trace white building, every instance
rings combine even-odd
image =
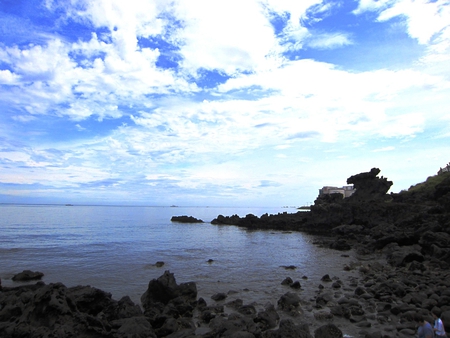
[[[319,195],[330,194],[338,193],[342,194],[344,198],[346,198],[350,196],[356,191],[353,186],[333,187],[335,186],[325,186],[321,189],[319,189]]]
[[[444,168],[440,168],[440,169],[437,174],[439,175],[445,172],[450,172],[450,161]]]

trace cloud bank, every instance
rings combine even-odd
[[[378,166],[395,183],[394,190],[405,189],[433,174],[448,161],[445,144],[448,139],[450,83],[448,58],[450,54],[450,7],[447,1],[360,1],[350,4],[331,1],[212,1],[76,1],[22,2],[0,5],[1,24],[0,53],[0,202],[39,201],[171,205],[299,205],[313,201],[320,186],[345,184],[347,176]]]

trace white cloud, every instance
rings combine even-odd
[[[421,44],[427,45],[431,45],[430,52],[434,50],[434,53],[430,53],[428,60],[432,59],[438,55],[441,57],[445,54],[441,52],[443,49],[448,51],[448,47],[450,38],[448,32],[450,25],[450,5],[447,0],[428,1],[424,0],[378,0],[360,0],[358,8],[353,13],[358,15],[367,11],[374,11],[379,13],[378,21],[387,21],[396,17],[404,17],[408,34],[415,39]]]
[[[180,53],[183,57],[182,66],[190,73],[194,73],[201,68],[233,74],[244,71],[254,71],[272,66],[271,56],[275,57],[274,52],[277,47],[277,42],[271,25],[264,13],[262,6],[255,1],[248,1],[244,2],[236,0],[230,1],[221,0],[212,2],[207,0],[197,1],[178,1],[175,10],[175,14],[183,23],[183,29],[178,30],[174,39],[180,45]]]
[[[430,42],[435,34],[439,34],[442,30],[450,25],[450,5],[447,0],[429,1],[423,1],[403,0],[396,2],[390,7],[383,10],[379,15],[378,20],[385,21],[398,16],[405,16],[407,19],[408,32],[410,36],[418,40],[422,44],[426,44]]]
[[[303,17],[308,9],[315,5],[321,4],[323,2],[320,0],[309,0],[305,1],[287,0],[266,0],[265,3],[269,9],[281,15],[285,13],[289,13],[290,19],[288,24],[295,27],[300,25],[301,18]]]
[[[304,27],[302,20],[317,20],[331,13],[330,3],[291,0],[237,1],[172,1],[169,6],[167,1],[75,1],[77,8],[68,12],[72,20],[107,29],[84,40],[73,43],[47,35],[47,44],[0,48],[0,60],[9,67],[0,71],[0,81],[6,89],[0,100],[12,109],[21,108],[7,116],[19,122],[37,121],[39,114],[51,114],[58,118],[85,122],[71,125],[70,129],[90,131],[76,136],[88,137],[100,127],[102,132],[93,139],[63,142],[59,139],[53,146],[56,150],[54,154],[35,145],[23,150],[0,155],[12,168],[2,173],[1,182],[41,183],[59,187],[102,186],[103,182],[119,190],[118,178],[147,196],[146,189],[181,188],[185,191],[213,187],[209,196],[223,192],[229,196],[249,195],[252,188],[276,182],[293,196],[308,185],[315,190],[330,172],[325,166],[331,162],[344,180],[351,166],[356,172],[370,169],[378,161],[386,163],[401,151],[400,142],[407,144],[431,128],[449,123],[441,117],[447,113],[450,80],[441,67],[431,70],[429,63],[448,60],[449,31],[445,23],[448,11],[441,0],[432,3],[399,1],[361,1],[356,12],[377,11],[380,20],[386,21],[397,16],[405,17],[409,35],[428,46],[428,54],[412,69],[351,72],[328,63],[309,60],[289,61],[282,56],[286,49],[299,49],[305,46],[315,49],[336,48],[351,44],[353,35],[342,32],[315,32]],[[138,39],[155,36],[166,39],[182,57],[180,71],[155,66],[164,52],[154,48],[143,48]],[[217,88],[202,90],[188,80],[202,68],[232,75],[228,81]],[[110,130],[107,123],[96,125],[91,122],[123,117],[130,113],[130,123]],[[269,20],[277,15],[286,19],[284,30],[277,36]],[[437,19],[422,31],[417,28]],[[48,0],[49,7],[62,5]],[[22,125],[30,131],[33,123]],[[365,158],[361,152],[371,153]]]
[[[392,0],[359,0],[358,8],[354,10],[353,13],[358,15],[367,11],[378,11],[384,8],[389,4],[393,2]]]
[[[395,150],[395,147],[391,146],[386,146],[388,147],[379,148],[372,150],[375,154],[376,153],[382,151],[391,151]]]
[[[25,123],[30,122],[36,120],[36,117],[35,117],[31,115],[15,115],[11,117],[13,120]]]
[[[131,102],[140,101],[145,102],[145,95],[156,93],[166,93],[171,89],[178,91],[193,91],[197,90],[196,84],[188,84],[183,78],[175,78],[171,71],[158,69],[155,64],[159,54],[158,50],[153,50],[145,48],[129,53],[126,60],[121,57],[117,46],[99,41],[95,33],[89,42],[81,42],[73,44],[68,44],[60,40],[51,40],[45,45],[28,46],[23,49],[16,47],[8,47],[0,51],[0,58],[13,69],[0,72],[0,81],[17,85],[16,94],[9,99],[17,102],[16,107],[33,114],[48,114],[55,110],[61,115],[66,115],[75,120],[83,119],[96,114],[101,119],[107,116],[116,118],[122,116],[117,110],[118,102]],[[72,53],[83,60],[80,66],[72,57]],[[99,57],[92,60],[88,59],[100,53],[105,55],[103,59]],[[60,104],[69,105],[69,109],[59,108]]]
[[[0,84],[8,85],[12,85],[17,83],[19,80],[19,76],[16,74],[15,74],[8,70],[0,70]]]
[[[350,45],[353,43],[347,34],[341,33],[331,33],[327,34],[321,34],[313,35],[307,42],[307,46],[312,48],[323,49],[331,49],[341,47],[346,45]]]

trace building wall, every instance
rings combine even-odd
[[[355,189],[351,186],[336,187],[334,186],[325,186],[321,189],[319,189],[319,195],[329,194],[338,193],[342,194],[344,198],[346,198],[352,195],[355,191]]]
[[[443,168],[440,168],[440,169],[437,174],[438,174],[438,175],[443,173],[446,172],[450,172],[450,163],[448,164]]]

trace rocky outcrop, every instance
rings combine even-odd
[[[192,216],[183,215],[181,216],[173,216],[171,219],[172,222],[187,223],[203,223],[203,221],[204,220],[198,219]]]
[[[13,281],[22,282],[36,280],[40,280],[44,275],[43,273],[38,271],[34,272],[30,270],[25,270],[13,276],[12,279]]]
[[[122,332],[134,332],[136,337],[155,337],[148,321],[144,316],[139,306],[135,305],[129,298],[125,297],[118,301],[113,300],[110,294],[89,286],[69,288],[60,283],[46,285],[41,282],[33,285],[28,285],[11,288],[4,287],[0,295],[0,337],[127,337]]]
[[[192,319],[194,309],[197,304],[197,289],[196,284],[192,282],[177,284],[173,273],[169,271],[165,271],[163,275],[156,279],[151,280],[146,291],[141,297],[141,302],[145,315],[148,319],[157,336],[166,336],[183,329],[191,331],[195,330],[195,325]]]
[[[356,190],[350,198],[354,201],[356,200],[363,201],[368,201],[375,200],[380,198],[384,198],[393,183],[382,176],[381,178],[376,176],[380,173],[380,169],[376,168],[372,168],[369,172],[362,173],[352,176],[347,179],[347,184],[353,184],[354,189]]]
[[[450,308],[445,302],[450,299],[447,292],[450,263],[450,173],[444,173],[438,176],[429,177],[426,181],[398,194],[386,194],[393,183],[383,177],[378,178],[379,169],[375,168],[367,172],[348,177],[347,183],[354,184],[356,191],[351,197],[343,199],[339,194],[322,196],[317,199],[309,212],[300,212],[293,214],[264,215],[259,218],[251,215],[242,218],[221,216],[213,221],[217,224],[232,224],[253,229],[295,230],[325,236],[317,243],[333,249],[344,251],[352,249],[362,256],[372,257],[374,253],[386,260],[386,266],[378,266],[373,263],[359,267],[364,283],[352,283],[356,293],[350,298],[344,297],[338,300],[337,305],[327,286],[320,285],[319,292],[315,299],[316,307],[328,307],[330,312],[316,312],[316,319],[326,317],[331,314],[335,318],[346,318],[354,325],[361,328],[362,336],[371,337],[381,337],[389,332],[387,336],[404,335],[414,335],[416,329],[412,315],[419,313],[431,320],[430,311],[436,309],[443,311],[447,318],[444,322],[450,328]],[[374,318],[378,324],[398,323],[396,325],[386,325],[384,333],[371,329]],[[348,287],[339,282],[330,280],[332,291]],[[296,308],[281,297],[280,308]],[[284,279],[283,284],[288,285],[292,284],[292,279]],[[346,266],[344,270],[349,271],[356,267]],[[321,330],[317,330],[314,335],[320,335]]]

